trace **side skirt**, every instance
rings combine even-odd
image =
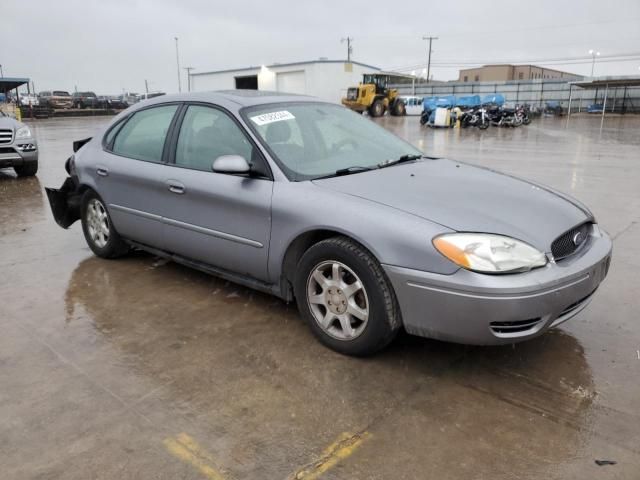
[[[287,301],[286,295],[283,295],[280,285],[266,283],[244,275],[215,267],[205,263],[193,260],[139,243],[129,240],[124,240],[131,246],[138,249],[143,250],[159,257],[168,259],[174,262],[235,283],[272,295]]]

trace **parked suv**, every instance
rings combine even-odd
[[[13,167],[18,176],[31,176],[35,175],[38,169],[38,154],[37,143],[29,127],[13,118],[0,111],[0,168],[4,168]]]
[[[93,92],[75,92],[72,96],[73,107],[81,109],[88,108],[99,108],[99,101],[97,95]]]
[[[50,107],[54,109],[68,109],[73,107],[73,101],[71,95],[66,91],[44,91],[39,94],[41,104]]]

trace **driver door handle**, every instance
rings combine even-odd
[[[96,169],[96,173],[99,175],[104,177],[108,176],[108,169],[107,169],[103,167],[99,167]]]
[[[185,192],[185,188],[183,184],[179,182],[173,181],[169,181],[167,182],[168,190],[171,192],[175,194],[184,194]]]

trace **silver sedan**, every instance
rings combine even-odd
[[[230,91],[158,97],[125,110],[93,138],[74,142],[74,154],[67,162],[69,177],[60,189],[47,189],[55,219],[64,229],[80,218],[88,246],[101,258],[116,258],[134,247],[295,302],[317,339],[339,352],[354,355],[371,354],[387,345],[401,327],[412,334],[468,344],[503,344],[533,338],[582,311],[607,273],[613,245],[585,205],[548,187],[460,162],[424,156],[422,152],[367,119],[344,108],[308,97],[249,91]]]

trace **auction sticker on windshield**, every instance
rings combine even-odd
[[[295,119],[295,118],[290,112],[285,110],[285,111],[272,112],[250,117],[253,122],[259,126],[262,126],[274,122]]]

